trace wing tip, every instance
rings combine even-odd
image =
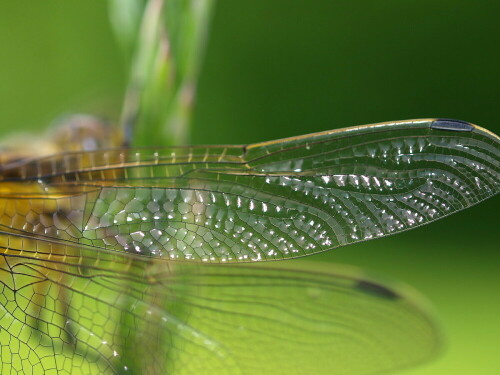
[[[469,132],[480,133],[491,138],[497,142],[500,142],[500,137],[491,131],[482,127],[466,121],[451,119],[446,119],[434,119],[430,124],[431,129],[447,131],[462,132]]]
[[[398,299],[401,297],[397,292],[379,283],[365,280],[360,280],[356,286],[356,290],[357,289],[365,293],[393,300]]]

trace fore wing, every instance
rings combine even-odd
[[[485,130],[465,122],[429,119],[369,125],[244,146],[160,149],[116,150],[66,154],[9,164],[3,167],[3,184],[20,182],[39,188],[39,193],[30,195],[22,192],[4,195],[2,221],[3,227],[64,239],[83,244],[162,258],[211,262],[236,262],[274,260],[304,256],[352,243],[381,237],[417,227],[471,206],[498,193],[500,188],[499,137]],[[25,198],[23,212],[14,208],[20,198]]]

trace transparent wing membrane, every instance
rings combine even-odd
[[[395,289],[361,278],[354,272],[331,272],[327,274],[269,268],[208,266],[190,276],[187,283],[194,292],[181,294],[180,300],[188,306],[190,326],[202,332],[214,341],[222,344],[220,348],[214,347],[217,358],[209,351],[206,362],[191,361],[188,353],[195,345],[189,342],[180,357],[179,366],[175,368],[181,374],[201,373],[248,374],[371,374],[406,366],[427,359],[435,353],[438,341],[434,327],[425,313],[413,303],[411,293],[402,294]],[[214,367],[207,370],[206,364]],[[226,363],[226,356],[232,359]]]
[[[1,233],[0,240],[3,253],[0,269],[2,275],[0,329],[2,359],[0,370],[2,374],[28,373],[37,374],[87,374],[91,373],[174,374],[369,374],[410,365],[434,355],[439,339],[431,320],[412,292],[399,287],[385,285],[364,276],[357,271],[336,266],[326,274],[295,269],[245,266],[205,265],[134,256],[119,252],[54,242]]]
[[[499,138],[485,130],[463,122],[430,119],[364,126],[244,146],[115,149],[65,153],[32,158],[0,154],[0,374],[338,374],[360,375],[384,372],[422,361],[435,354],[439,339],[428,313],[414,293],[402,287],[381,283],[353,270],[335,267],[324,273],[260,264],[215,264],[285,259],[306,255],[414,228],[470,206],[496,194],[499,189]]]
[[[475,204],[497,193],[499,189],[499,137],[479,128],[463,122],[438,120],[421,120],[358,127],[245,146],[126,150],[122,149],[57,155],[7,164],[2,169],[2,223],[5,227],[39,235],[67,239],[78,243],[162,258],[216,262],[235,262],[283,259],[312,254],[352,243],[389,235],[425,224]]]

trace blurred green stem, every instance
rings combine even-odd
[[[186,144],[188,140],[198,77],[214,0],[109,0],[111,21],[123,50],[130,73],[122,114],[121,123],[129,146],[162,146]],[[122,356],[129,359],[129,369],[123,373],[140,373],[151,372],[152,364],[143,358],[137,358],[135,349],[137,345],[142,345],[141,338],[125,330],[120,334],[124,343]],[[178,317],[183,317],[183,310],[167,298],[161,298],[156,303],[164,304],[163,308]],[[156,337],[159,346],[171,339],[168,330],[151,331],[151,337]],[[155,363],[160,367],[170,368],[175,365],[175,360],[158,357]],[[121,327],[128,327],[126,321],[131,317],[124,315]],[[133,306],[136,300],[123,301]],[[154,342],[150,350],[155,350]],[[131,282],[130,287],[135,288]],[[161,353],[161,348],[156,348]]]
[[[127,138],[132,146],[170,145],[187,143],[189,139],[190,125],[195,97],[197,83],[203,52],[207,37],[214,0],[150,0],[146,2],[138,0],[127,10],[123,10],[134,0],[110,0],[112,20],[122,45],[126,49],[125,56],[130,56],[130,74],[121,121]]]

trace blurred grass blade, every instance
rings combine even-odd
[[[146,4],[146,0],[108,0],[111,25],[115,33],[126,60],[127,64],[127,68],[129,68],[132,57],[134,51],[134,47],[137,42],[137,37],[140,27],[142,18]]]
[[[189,128],[201,58],[206,39],[213,0],[150,0],[145,7],[136,40],[131,34],[136,30],[137,16],[141,9],[140,2],[133,6],[128,3],[127,10],[116,10],[112,19],[121,26],[115,26],[115,30],[120,30],[122,45],[127,46],[134,43],[129,82],[122,114],[122,123],[129,138],[134,146],[185,144],[188,140]]]

